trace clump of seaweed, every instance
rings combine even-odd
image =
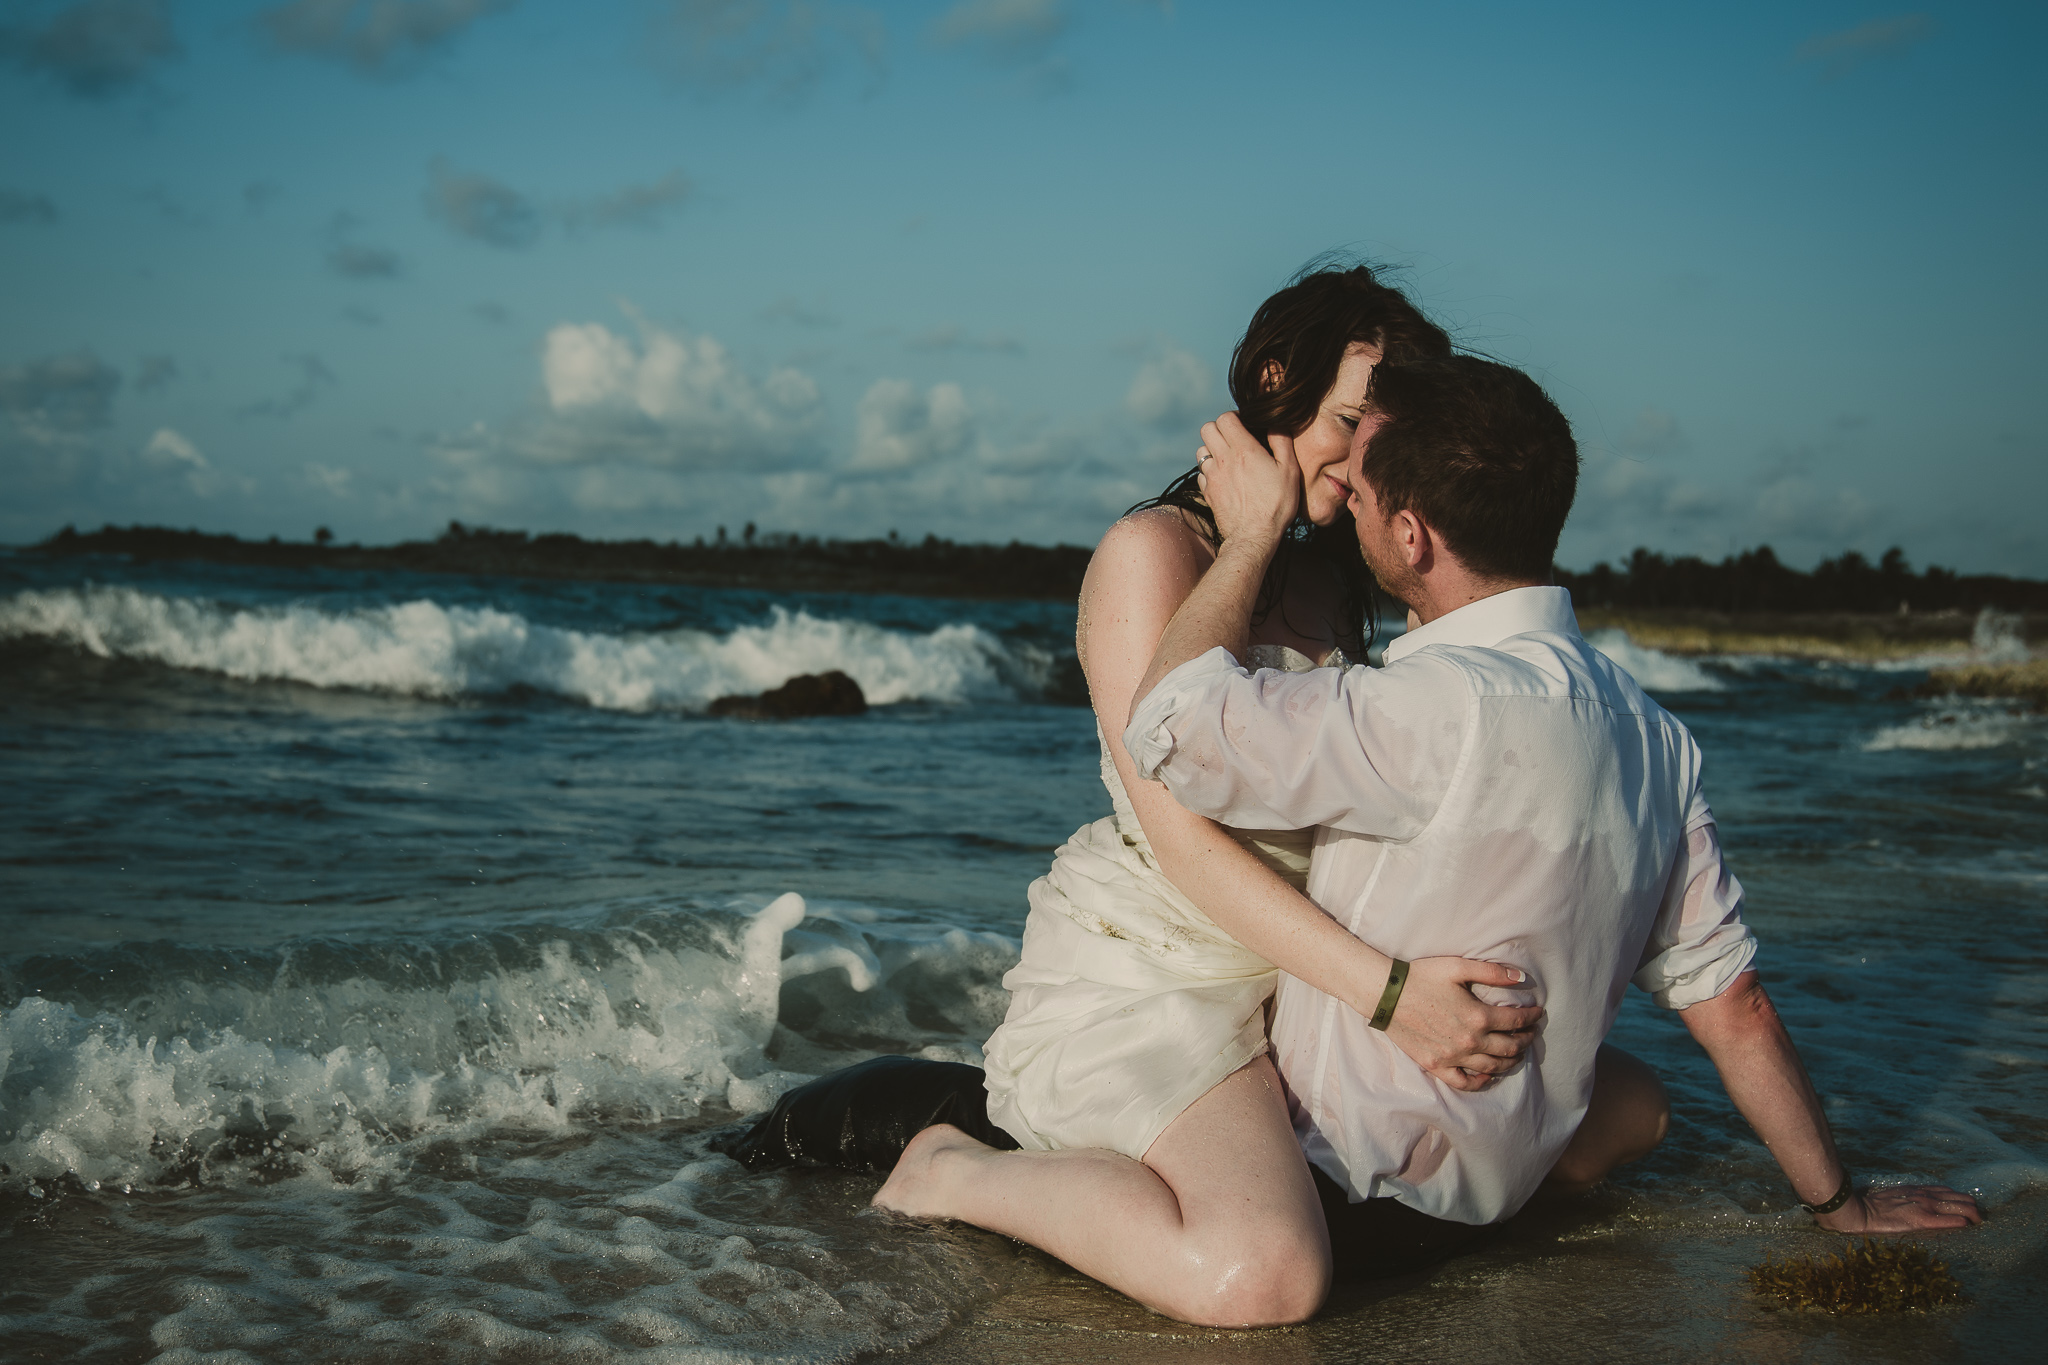
[[[1915,1243],[1865,1241],[1836,1255],[1766,1260],[1746,1273],[1755,1292],[1775,1296],[1791,1306],[1816,1309],[1835,1314],[1922,1311],[1966,1300],[1961,1287],[1943,1262],[1934,1260],[1927,1248]]]

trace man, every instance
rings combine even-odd
[[[1654,1077],[1601,1045],[1631,978],[1680,1015],[1818,1223],[1845,1234],[1959,1227],[1980,1220],[1974,1201],[1940,1185],[1857,1191],[1838,1158],[1819,1101],[1750,963],[1755,950],[1700,787],[1700,753],[1685,729],[1579,635],[1566,592],[1545,584],[1576,485],[1577,453],[1566,420],[1526,375],[1482,360],[1456,357],[1377,371],[1347,470],[1361,551],[1383,586],[1414,609],[1417,626],[1389,648],[1384,669],[1250,674],[1236,664],[1267,563],[1293,518],[1301,481],[1284,437],[1269,451],[1229,415],[1204,429],[1201,482],[1224,540],[1216,560],[1164,633],[1123,739],[1144,777],[1160,779],[1186,808],[1236,828],[1320,828],[1307,892],[1345,927],[1403,959],[1445,954],[1519,966],[1546,1017],[1525,1062],[1480,1091],[1453,1090],[1415,1065],[1365,1018],[1283,974],[1270,1033],[1306,1156],[1356,1202],[1382,1196],[1449,1224],[1488,1224],[1514,1213],[1548,1175],[1586,1184],[1660,1139],[1665,1115]],[[1404,967],[1397,961],[1376,1021],[1396,1006]]]
[[[1124,740],[1132,756],[1191,809],[1243,828],[1320,827],[1308,891],[1331,915],[1384,950],[1498,960],[1521,969],[1546,1017],[1524,1063],[1481,1090],[1427,1072],[1355,1013],[1283,976],[1273,1024],[1274,1047],[1303,1149],[1318,1175],[1337,1262],[1352,1274],[1417,1270],[1514,1211],[1546,1177],[1586,1185],[1660,1140],[1667,1112],[1654,1076],[1601,1042],[1631,977],[1683,1017],[1821,1225],[1847,1233],[1959,1227],[1979,1220],[1973,1200],[1940,1186],[1855,1192],[1797,1057],[1749,965],[1754,950],[1699,787],[1699,754],[1685,730],[1579,636],[1565,593],[1543,585],[1576,482],[1577,455],[1565,420],[1525,375],[1478,360],[1459,359],[1380,370],[1348,471],[1361,547],[1383,582],[1415,608],[1419,622],[1380,669],[1248,675],[1227,652],[1241,644],[1266,564],[1291,518],[1301,479],[1284,438],[1269,452],[1230,417],[1205,429],[1204,486],[1225,541],[1161,638]],[[748,1133],[721,1146],[748,1165],[820,1164],[886,1172],[925,1126],[948,1122],[992,1149],[1016,1144],[987,1121],[978,1069],[910,1058],[877,1058],[792,1091]],[[1400,963],[1373,1018],[1383,1023],[1399,1005]]]

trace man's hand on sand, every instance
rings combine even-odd
[[[1236,540],[1269,547],[1276,545],[1296,515],[1302,496],[1302,480],[1290,437],[1273,435],[1270,449],[1251,434],[1233,411],[1202,427],[1203,446],[1197,455],[1198,482],[1224,543]]]
[[[1815,1222],[1823,1229],[1849,1235],[1883,1235],[1960,1228],[1980,1223],[1983,1217],[1973,1197],[1942,1185],[1900,1185],[1871,1188],[1857,1192],[1843,1207],[1829,1214],[1815,1216]]]
[[[1542,1014],[1539,1006],[1489,1006],[1470,992],[1472,983],[1509,988],[1527,985],[1522,973],[1512,966],[1452,957],[1433,957],[1413,960],[1406,985],[1386,1030],[1389,1039],[1426,1071],[1456,1090],[1480,1091],[1518,1063],[1535,1037],[1534,1029]]]

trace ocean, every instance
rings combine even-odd
[[[1294,1331],[1218,1334],[1162,1321],[1036,1252],[974,1229],[901,1223],[865,1208],[878,1179],[834,1172],[745,1173],[710,1144],[800,1080],[882,1052],[971,1061],[1000,1017],[1031,881],[1073,827],[1106,813],[1090,712],[1074,703],[1071,605],[63,559],[0,551],[0,1361],[847,1361],[884,1353],[916,1361],[1950,1360],[2031,1354],[2048,1278],[2048,720],[1997,702],[1913,698],[1926,667],[1663,656],[1611,633],[1595,640],[1695,730],[1708,756],[1708,790],[1764,949],[1758,963],[1824,1095],[1847,1161],[1868,1178],[1942,1180],[1979,1194],[1985,1227],[1932,1240],[1972,1300],[1931,1314],[1855,1320],[1781,1309],[1752,1295],[1741,1271],[1762,1256],[1828,1252],[1677,1021],[1632,993],[1614,1037],[1666,1076],[1676,1117],[1665,1147],[1589,1196],[1534,1206],[1482,1250],[1410,1280],[1340,1287],[1322,1317]],[[865,716],[755,723],[706,717],[707,702],[837,667],[874,703]]]

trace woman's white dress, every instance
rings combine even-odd
[[[1012,997],[1006,1018],[984,1047],[989,1117],[1027,1149],[1106,1148],[1140,1159],[1165,1127],[1194,1100],[1267,1049],[1265,1006],[1276,985],[1276,969],[1219,928],[1160,872],[1105,743],[1100,767],[1115,813],[1081,828],[1058,849],[1050,871],[1031,885],[1021,961],[1002,980]],[[1238,841],[1299,890],[1305,883],[1313,831],[1236,831]],[[1312,659],[1284,646],[1255,646],[1250,665],[1296,672],[1317,667]]]

